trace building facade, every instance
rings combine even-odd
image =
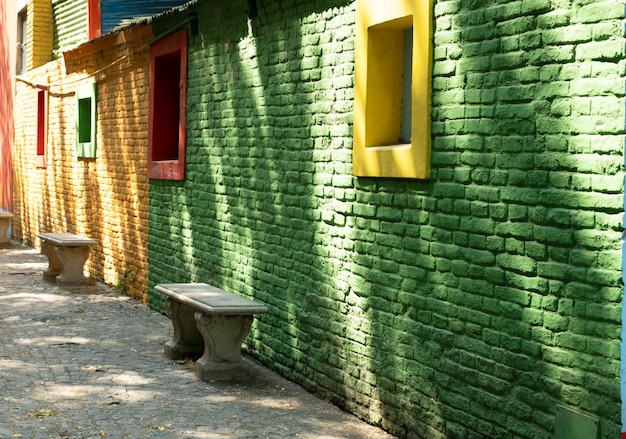
[[[164,311],[164,298],[153,290],[157,283],[206,282],[267,304],[269,312],[256,319],[245,348],[254,359],[356,415],[403,438],[566,438],[573,432],[614,439],[624,428],[620,380],[623,291],[622,247],[624,196],[624,2],[474,2],[377,0],[199,0],[58,52],[43,64],[30,68],[16,85],[14,237],[35,245],[39,231],[69,231],[86,234],[100,242],[89,263],[91,273]]]
[[[361,0],[269,1],[199,2],[183,14],[166,15],[153,22],[155,35],[195,12],[198,34],[187,32],[186,145],[184,179],[150,179],[149,301],[161,310],[163,299],[151,289],[158,283],[202,281],[267,303],[270,311],[255,321],[247,349],[255,359],[359,416],[402,437],[559,438],[571,431],[591,431],[606,439],[620,435],[620,339],[623,296],[621,266],[624,118],[624,5],[592,2],[383,2]]]
[[[90,40],[87,1],[48,2],[31,0],[18,13],[18,21],[22,20],[25,36],[23,69],[16,80],[14,153],[13,168],[15,178],[13,238],[39,248],[37,234],[43,232],[73,232],[89,236],[98,242],[87,264],[90,274],[133,296],[145,299],[147,287],[147,252],[148,186],[146,173],[149,69],[149,40],[153,37],[150,24],[146,21]]]

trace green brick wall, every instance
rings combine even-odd
[[[268,304],[269,313],[255,320],[246,351],[260,362],[361,417],[404,438],[553,438],[558,404],[599,419],[601,438],[616,438],[620,431],[621,236],[623,192],[624,71],[623,2],[525,0],[521,1],[435,1],[432,112],[432,179],[425,181],[356,178],[351,175],[355,4],[344,0],[258,0],[258,17],[248,22],[248,1],[201,1],[194,7],[199,16],[199,34],[189,40],[187,179],[183,182],[150,181],[150,304],[163,311],[163,299],[152,290],[156,283],[201,281],[210,283]],[[177,22],[176,14],[155,20],[155,34]]]

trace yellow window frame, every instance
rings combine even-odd
[[[432,52],[432,0],[357,0],[356,10],[355,73],[355,99],[353,153],[353,172],[355,176],[425,179],[430,176],[430,163],[431,141],[430,128]],[[404,49],[403,31],[411,26],[413,31],[411,98],[411,141],[406,143],[401,143],[402,97],[402,84]]]

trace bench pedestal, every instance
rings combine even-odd
[[[55,252],[56,244],[49,241],[43,241],[42,246],[42,253],[47,256],[48,260],[48,268],[44,271],[43,276],[44,280],[51,282],[54,282],[57,276],[61,273],[62,269],[62,265]]]
[[[166,357],[173,360],[177,360],[185,358],[198,358],[204,353],[204,344],[202,336],[198,330],[194,319],[195,309],[169,298],[166,300],[166,308],[167,314],[174,326],[174,332],[173,339],[165,343],[164,348],[164,353]]]
[[[164,353],[167,358],[174,360],[185,358],[199,358],[196,363],[196,375],[203,381],[217,380],[238,380],[245,379],[249,373],[248,369],[241,356],[241,346],[245,338],[249,333],[253,319],[253,315],[218,315],[206,314],[168,297],[166,303],[167,315],[172,321],[174,328],[173,339],[164,344]]]
[[[84,247],[68,247],[56,246],[54,250],[62,267],[61,273],[56,278],[56,282],[58,286],[71,285],[89,285],[89,277],[84,275],[84,266],[89,256],[90,248],[86,246]]]
[[[204,340],[204,355],[196,362],[196,375],[202,380],[207,381],[212,380],[245,379],[250,372],[241,355],[241,346],[250,329],[253,319],[251,315],[240,316],[230,315],[210,315],[199,312],[195,312],[195,318],[198,329]]]
[[[0,212],[0,248],[8,248],[13,247],[9,237],[7,235],[8,230],[10,226],[12,218],[13,218],[13,214],[5,212]]]

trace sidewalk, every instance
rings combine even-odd
[[[168,318],[102,284],[81,291],[61,289],[43,281],[42,272],[47,266],[47,259],[37,251],[27,247],[16,246],[12,249],[0,249],[0,429],[0,438],[48,439],[75,438],[196,438],[210,439],[241,438],[346,438],[363,439],[392,437],[308,393],[260,366],[253,366],[260,379],[252,384],[222,384],[199,381],[193,372],[194,363],[167,360],[162,353],[163,343],[170,339],[173,329]]]

